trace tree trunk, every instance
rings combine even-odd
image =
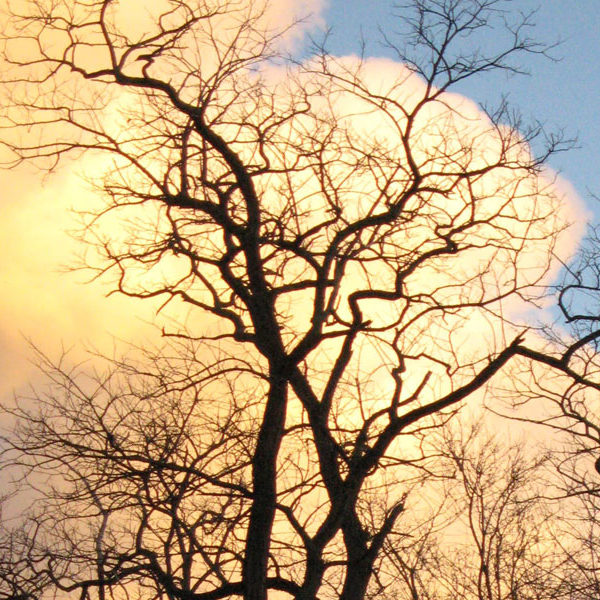
[[[266,600],[267,596],[266,582],[271,534],[275,514],[276,494],[276,463],[285,421],[287,398],[287,384],[279,369],[272,368],[269,394],[253,460],[253,498],[246,541],[245,556],[243,568],[244,600]]]

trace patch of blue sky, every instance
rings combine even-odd
[[[522,115],[524,123],[540,122],[549,133],[562,131],[566,138],[576,139],[576,147],[567,152],[554,154],[548,163],[571,183],[593,213],[596,220],[600,220],[600,203],[593,198],[600,193],[600,2],[596,0],[567,1],[563,0],[515,0],[503,3],[509,19],[515,20],[519,14],[533,13],[530,20],[535,25],[528,33],[534,39],[547,44],[560,43],[550,51],[554,61],[535,55],[521,55],[516,64],[530,75],[512,75],[502,72],[489,73],[469,79],[456,86],[454,90],[481,104],[494,107],[505,95],[511,105]],[[392,35],[397,32],[397,42],[402,43],[403,26],[401,20],[404,9],[394,2],[387,0],[330,0],[324,14],[324,20],[331,29],[327,44],[329,50],[336,55],[354,54],[361,51],[361,39],[366,42],[365,50],[366,56],[384,56],[395,58],[393,50],[381,44],[380,28]],[[485,30],[485,36],[475,42],[492,45],[500,35],[499,30]]]

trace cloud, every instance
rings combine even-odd
[[[372,261],[372,267],[357,267],[356,286],[367,285],[368,276],[392,289],[397,270],[427,250],[440,246],[442,232],[454,229],[453,239],[464,248],[460,255],[426,261],[406,279],[408,289],[447,302],[487,301],[495,295],[505,295],[502,309],[507,317],[523,310],[524,303],[518,294],[506,295],[513,289],[525,290],[528,285],[550,283],[562,265],[550,259],[553,251],[561,256],[570,256],[577,246],[584,224],[582,204],[571,186],[549,168],[522,167],[534,160],[528,143],[522,134],[506,125],[494,123],[473,101],[457,94],[446,93],[421,108],[411,128],[410,152],[424,179],[423,186],[440,190],[411,197],[403,213],[411,216],[391,235],[392,243],[381,251],[398,260]],[[330,59],[326,64],[330,79],[317,75],[321,65],[308,63],[290,84],[283,69],[272,69],[269,76],[272,85],[290,86],[279,94],[301,97],[303,91],[322,88],[320,97],[311,98],[314,116],[299,117],[281,136],[310,146],[310,136],[328,136],[335,121],[338,137],[332,135],[329,147],[324,148],[323,160],[330,163],[321,169],[341,199],[339,208],[347,222],[385,210],[388,199],[400,196],[413,182],[408,167],[409,158],[402,140],[408,114],[427,94],[425,83],[402,64],[386,59],[370,58],[363,61],[351,56]],[[282,195],[268,193],[275,213],[285,193],[305,208],[306,218],[318,220],[332,207],[317,174],[293,176],[295,191],[281,182]],[[467,181],[459,175],[467,170],[474,173]],[[294,156],[294,148],[289,148],[284,150]],[[567,223],[575,226],[564,230]]]
[[[575,250],[582,228],[572,229],[570,235],[556,235],[565,222],[580,222],[581,204],[569,186],[549,170],[526,172],[517,168],[486,170],[503,151],[507,161],[528,158],[529,148],[518,132],[494,124],[470,99],[448,93],[422,109],[411,134],[411,158],[427,177],[426,183],[444,192],[424,192],[409,199],[398,222],[380,237],[374,230],[355,242],[365,262],[349,262],[336,311],[342,319],[351,320],[348,297],[358,289],[394,290],[397,272],[406,269],[405,291],[412,301],[362,300],[365,319],[375,326],[391,326],[389,331],[362,336],[337,396],[334,416],[340,438],[356,429],[358,406],[362,417],[382,412],[374,428],[387,419],[381,404],[389,401],[399,371],[396,350],[402,353],[407,365],[400,402],[409,401],[422,382],[428,383],[417,401],[424,404],[466,381],[514,332],[503,318],[521,317],[527,306],[517,293],[492,303],[491,299],[532,283],[550,283],[560,265],[547,259],[553,249],[566,256]],[[311,93],[311,113],[287,122],[274,119],[272,145],[267,151],[273,167],[296,166],[288,177],[275,174],[255,178],[263,209],[293,228],[305,230],[335,213],[346,223],[384,211],[411,186],[408,151],[401,138],[410,112],[426,94],[424,83],[403,65],[387,59],[331,58],[326,64],[330,77],[318,76],[311,62],[293,71],[269,65],[262,73],[267,84],[263,96],[248,94],[249,103],[237,102],[252,86],[224,90],[221,99],[230,110],[217,123],[218,132],[251,162],[257,153],[252,143],[252,119],[268,118],[270,101],[286,106],[301,105],[304,92]],[[82,248],[65,233],[80,225],[71,210],[90,210],[99,201],[73,170],[74,163],[66,162],[44,181],[23,166],[2,175],[0,238],[6,251],[0,255],[4,293],[0,300],[0,398],[36,377],[23,361],[27,353],[23,335],[54,356],[61,347],[91,345],[111,355],[114,337],[143,345],[158,338],[147,322],[154,321],[158,303],[105,295],[111,286],[101,281],[83,283],[85,275],[63,272]],[[103,220],[100,232],[114,243],[143,240],[165,242],[164,211],[131,208],[147,225],[126,224],[123,213],[115,212]],[[281,296],[277,306],[283,316],[282,331],[292,345],[310,325],[310,312],[303,303],[310,301],[311,289]],[[339,351],[339,338],[325,341],[310,357],[306,367],[317,392],[325,387],[330,367]],[[139,137],[144,144],[135,149],[161,181],[168,152],[158,139]],[[462,252],[425,261],[413,271],[408,266],[443,243],[443,232],[452,230]],[[275,258],[269,277],[297,281],[309,270],[296,258],[283,266]],[[343,225],[339,221],[312,234],[305,244],[315,251],[323,250]],[[166,266],[151,270],[141,281],[180,277],[178,260],[170,258]],[[76,163],[77,170],[96,175],[110,166],[106,160],[91,154]],[[194,218],[185,227],[201,231],[193,240],[199,246],[222,243],[222,236],[206,234]],[[111,106],[115,118],[108,125],[125,137],[133,131]],[[278,24],[292,15],[285,0],[270,17]],[[187,317],[180,306],[173,306],[156,320]],[[404,458],[411,455],[411,441],[401,439],[401,452],[389,454]],[[482,171],[468,183],[456,175],[466,169]],[[205,328],[208,322],[198,310],[191,326]],[[113,171],[118,183],[128,182],[118,163]],[[485,308],[451,306],[491,301]],[[241,382],[241,401],[253,394]],[[300,418],[295,398],[289,419]],[[394,320],[403,335],[394,341]],[[120,98],[119,109],[126,109],[129,98]],[[283,38],[293,45],[298,38]]]
[[[111,288],[100,282],[87,283],[91,274],[68,272],[67,268],[75,265],[83,247],[68,234],[80,225],[72,209],[84,206],[91,193],[67,165],[59,174],[43,179],[39,173],[22,165],[9,171],[0,171],[1,206],[0,237],[3,250],[0,254],[0,285],[3,291],[0,300],[0,398],[11,396],[13,388],[23,387],[34,372],[28,360],[32,355],[26,344],[28,339],[55,356],[63,347],[96,348],[110,355],[115,339],[139,339],[149,334],[147,322],[152,320],[152,307],[117,296],[106,297]]]
[[[349,280],[343,296],[368,284],[392,290],[397,269],[441,241],[435,227],[455,227],[468,222],[473,205],[483,225],[466,228],[463,243],[473,245],[460,256],[428,261],[407,278],[407,290],[434,303],[470,302],[534,282],[549,283],[561,264],[546,261],[551,248],[565,256],[574,252],[581,234],[581,225],[555,238],[554,233],[566,222],[581,223],[581,204],[569,184],[547,169],[533,175],[502,168],[475,179],[471,188],[460,182],[446,194],[423,195],[410,201],[405,210],[414,216],[396,230],[393,244],[380,246],[382,252],[397,259],[383,264],[348,265]],[[156,304],[105,296],[109,288],[101,283],[81,284],[84,276],[61,273],[61,266],[70,265],[81,247],[64,233],[78,225],[68,208],[85,209],[92,200],[91,193],[73,173],[73,163],[65,163],[61,171],[42,182],[24,167],[2,174],[5,183],[0,234],[10,252],[0,256],[0,272],[7,283],[0,314],[1,349],[4,357],[23,355],[22,334],[35,340],[42,346],[88,342],[105,349],[111,347],[110,334],[128,340],[148,335],[144,322],[152,320]],[[278,139],[283,141],[273,154],[273,164],[294,161],[299,147],[327,133],[328,122],[336,121],[340,126],[334,145],[323,150],[332,161],[326,171],[344,202],[339,208],[348,221],[385,208],[386,197],[381,194],[381,183],[397,172],[396,182],[385,191],[389,198],[399,195],[409,180],[407,157],[400,135],[408,111],[424,96],[425,84],[403,65],[388,59],[371,58],[361,62],[355,57],[337,57],[326,62],[332,78],[319,78],[310,61],[293,73],[269,64],[262,72],[276,102],[291,103],[302,97],[300,91],[313,91],[312,108],[316,117],[299,117],[291,124],[278,126]],[[511,139],[508,159],[530,151],[518,132],[496,127],[472,101],[456,94],[447,94],[424,108],[415,122],[412,137],[413,159],[429,174],[430,183],[443,187],[451,182],[450,170],[485,168],[502,151],[502,139]],[[517,294],[489,307],[491,311],[465,310],[459,315],[449,314],[436,325],[427,318],[417,318],[428,302],[417,303],[404,318],[416,318],[408,334],[406,350],[416,354],[437,344],[439,351],[451,354],[458,349],[484,356],[502,343],[503,325],[493,314],[511,317],[523,313],[526,307]],[[293,198],[307,223],[321,219],[331,209],[317,174],[304,169],[287,182],[277,176],[263,177],[264,205],[277,215],[288,198]],[[317,0],[300,5],[289,0],[272,3],[263,17],[269,25],[284,28],[299,16],[298,9],[312,16],[303,27],[282,37],[283,44],[295,45],[308,28],[318,25],[324,2]],[[289,331],[307,327],[308,311],[296,310],[308,293],[301,292],[283,308]],[[388,324],[407,307],[378,303],[368,307],[373,323]],[[219,130],[237,140],[240,153],[253,152],[237,129],[223,124]],[[118,219],[106,221],[104,232],[113,239],[129,235]],[[90,172],[102,171],[106,163],[91,156],[78,165]],[[9,379],[12,385],[22,382],[20,362]],[[350,91],[354,75],[359,74],[363,92]],[[339,306],[340,315],[349,318],[349,311],[344,299]],[[123,18],[132,20],[125,3],[120,3]],[[390,97],[394,103],[373,102],[377,96]],[[330,231],[321,239],[315,237],[314,246],[325,244]],[[115,117],[114,127],[125,127],[122,121]],[[382,359],[372,352],[373,365]],[[369,361],[362,352],[365,370]],[[242,114],[244,106],[232,107]]]

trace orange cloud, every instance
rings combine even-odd
[[[42,347],[62,339],[68,344],[87,341],[102,348],[110,344],[107,332],[127,340],[148,334],[143,322],[151,319],[157,305],[104,296],[109,288],[100,284],[76,284],[77,277],[60,273],[60,267],[71,264],[80,247],[63,233],[77,226],[69,207],[80,210],[95,202],[68,165],[40,185],[24,167],[2,175],[6,181],[1,234],[11,252],[0,257],[0,270],[8,283],[0,315],[0,331],[4,332],[4,354],[19,355],[22,344],[20,333],[39,341]],[[397,253],[399,262],[419,248],[437,243],[431,226],[445,219],[455,225],[469,219],[468,209],[475,204],[482,220],[494,219],[495,229],[483,226],[468,231],[475,247],[450,263],[442,260],[425,265],[408,278],[408,290],[430,295],[442,302],[474,300],[536,282],[550,282],[560,265],[546,261],[553,244],[561,256],[573,253],[581,233],[581,225],[556,238],[552,235],[566,222],[581,223],[581,204],[567,184],[549,170],[527,176],[502,169],[476,179],[471,190],[459,185],[444,197],[418,198],[407,209],[416,215],[405,232],[399,230],[395,238],[397,247],[384,250]],[[335,119],[352,133],[355,157],[367,164],[370,151],[375,161],[362,169],[345,166],[344,160],[334,161],[329,175],[343,184],[345,217],[350,221],[375,209],[372,199],[380,196],[378,172],[386,176],[398,168],[398,188],[387,190],[391,195],[402,191],[402,169],[406,167],[406,154],[399,135],[408,111],[424,96],[424,83],[401,64],[388,59],[367,59],[359,70],[363,90],[393,99],[394,105],[379,106],[363,94],[350,92],[352,78],[360,63],[354,56],[328,60],[327,66],[333,78],[324,83],[312,74],[310,62],[289,80],[286,70],[272,66],[263,71],[277,101],[290,102],[301,89],[309,90],[323,84],[323,94],[312,98],[314,111],[319,117]],[[472,101],[454,94],[447,94],[427,106],[416,120],[412,136],[414,159],[429,170],[442,173],[430,176],[432,183],[444,186],[449,177],[443,174],[451,159],[456,168],[479,168],[491,163],[501,149],[501,138],[511,138],[514,157],[530,151],[517,132],[497,128]],[[503,338],[502,323],[483,311],[471,310],[443,322],[441,335],[451,352],[471,341],[471,347],[494,347],[493,337]],[[316,0],[301,5],[288,0],[272,4],[261,18],[269,26],[286,28],[301,12],[313,15],[304,28],[318,24],[324,2]],[[305,210],[305,219],[320,219],[329,208],[323,198],[316,199],[320,183],[313,177],[302,174],[292,176],[296,203]],[[389,266],[354,270],[344,295],[374,280],[381,287],[392,286],[396,273]],[[299,117],[279,134],[302,145],[314,128],[314,120]],[[275,214],[283,198],[273,191],[285,183],[275,175],[263,180],[265,206],[272,204]],[[527,307],[515,294],[490,309],[507,317],[522,313]],[[286,306],[288,330],[306,328],[308,315],[296,310],[296,301]],[[397,317],[398,307],[372,305],[373,321],[387,322]],[[106,220],[103,232],[112,239],[128,235],[117,220]],[[107,165],[96,156],[83,159],[79,168],[96,173]],[[124,108],[130,99],[125,96],[108,110],[115,111],[114,127],[125,127],[115,107]],[[295,44],[305,29],[283,34],[282,45]],[[433,326],[424,320],[411,331],[415,339]],[[376,161],[378,145],[387,152],[386,163]],[[273,159],[285,163],[293,147]],[[170,264],[171,275],[178,273],[176,260]],[[122,16],[129,19],[125,3],[121,3]],[[348,317],[348,307],[341,305],[339,311]],[[294,277],[292,263],[285,276]],[[131,36],[139,24],[132,23]]]

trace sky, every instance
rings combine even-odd
[[[99,282],[86,283],[90,274],[65,272],[64,268],[82,248],[66,234],[75,224],[67,215],[70,207],[84,205],[91,192],[80,180],[76,168],[60,170],[49,179],[28,167],[22,167],[16,170],[0,172],[0,273],[0,348],[0,401],[10,397],[14,390],[22,390],[30,383],[37,386],[41,378],[28,362],[32,355],[27,343],[29,338],[54,358],[64,349],[88,347],[109,354],[115,339],[141,339],[153,317],[151,305],[114,296],[106,297],[107,288]],[[551,158],[550,165],[572,184],[583,202],[577,205],[583,219],[594,219],[600,223],[600,204],[596,207],[592,194],[600,192],[599,153],[597,142],[600,137],[600,72],[597,61],[600,51],[600,0],[514,0],[514,9],[527,11],[539,7],[535,19],[538,28],[531,35],[549,43],[563,41],[552,53],[558,60],[553,62],[539,57],[525,57],[522,65],[532,75],[507,77],[503,74],[476,79],[474,83],[454,89],[475,101],[495,104],[504,93],[527,120],[540,120],[550,131],[564,129],[566,135],[578,138],[578,148]],[[332,53],[343,56],[358,52],[361,33],[368,40],[367,55],[377,57],[392,56],[377,43],[375,33],[379,24],[393,25],[388,17],[391,4],[388,0],[329,0],[321,15],[321,22],[332,28],[328,46]],[[311,6],[318,7],[320,0],[310,0]]]
[[[82,184],[74,168],[45,179],[27,166],[17,170],[0,172],[0,247],[7,249],[0,253],[0,288],[7,290],[0,299],[0,398],[30,380],[33,372],[27,362],[30,353],[25,342],[27,338],[37,341],[50,353],[81,344],[110,352],[113,336],[124,339],[143,328],[152,317],[150,309],[141,310],[138,303],[114,297],[105,298],[106,290],[99,283],[85,284],[86,274],[64,274],[64,265],[81,249],[66,233],[74,224],[64,218],[68,208],[91,192]],[[532,75],[508,77],[502,74],[483,78],[455,90],[478,102],[496,103],[504,93],[527,120],[540,120],[550,131],[564,129],[567,136],[578,138],[577,148],[551,158],[550,165],[572,184],[585,204],[580,204],[581,218],[600,218],[600,204],[597,209],[592,195],[600,192],[599,152],[596,141],[600,139],[600,70],[596,62],[600,52],[600,2],[596,0],[546,0],[542,2],[515,0],[512,4],[514,10],[528,11],[536,8],[534,38],[549,42],[562,41],[552,52],[557,61],[527,56],[521,64]],[[395,27],[388,14],[393,3],[386,0],[312,0],[302,5],[317,12],[321,7],[320,22],[332,29],[327,46],[333,54],[346,55],[358,52],[361,32],[367,41],[367,55],[379,57],[391,54],[376,41],[378,24]]]
[[[496,104],[502,95],[507,95],[511,105],[518,109],[526,122],[539,121],[550,131],[563,131],[567,137],[577,139],[575,149],[553,156],[548,163],[573,185],[590,210],[594,211],[596,221],[600,221],[600,205],[592,196],[600,194],[600,66],[600,2],[596,0],[514,0],[506,5],[512,10],[526,13],[536,11],[531,20],[536,25],[531,31],[531,37],[549,44],[559,43],[551,52],[554,61],[538,56],[525,56],[520,64],[528,72],[528,76],[498,74],[475,78],[467,84],[454,89],[479,103]],[[378,27],[395,28],[394,21],[389,18],[390,6],[404,3],[385,0],[330,0],[323,18],[331,28],[329,47],[333,53],[342,55],[356,52],[361,34],[367,42],[367,54],[392,57],[391,52],[377,41]]]

